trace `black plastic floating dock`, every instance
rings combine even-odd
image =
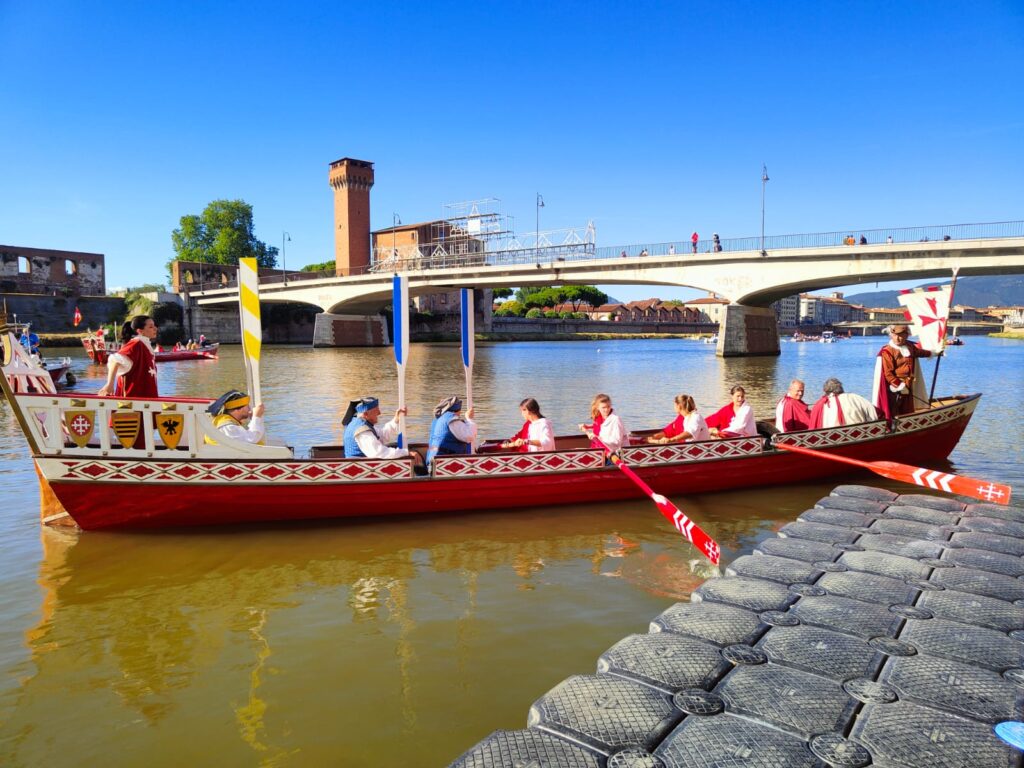
[[[806,767],[1008,768],[1021,765],[1021,754],[995,737],[992,725],[1024,716],[1024,508],[964,503],[945,498],[848,485],[839,487],[768,540],[696,590],[689,603],[677,603],[653,620],[648,634],[628,636],[599,657],[596,674],[571,676],[533,703],[525,730],[494,732],[451,764],[455,768],[722,768],[734,766]]]

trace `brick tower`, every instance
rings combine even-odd
[[[359,274],[370,264],[370,190],[374,182],[373,163],[350,158],[343,158],[330,163],[329,182],[334,191],[334,206],[336,273],[340,275]]]

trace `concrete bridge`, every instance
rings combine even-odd
[[[656,285],[688,287],[711,291],[728,300],[720,330],[717,354],[723,356],[780,354],[775,316],[770,303],[796,293],[842,285],[888,281],[948,277],[956,266],[962,275],[1024,274],[1024,229],[1014,221],[1014,236],[1003,236],[856,245],[836,245],[694,253],[678,253],[675,244],[650,245],[636,255],[614,255],[614,248],[581,257],[508,264],[487,263],[407,271],[411,296],[468,288],[569,284]],[[261,281],[261,302],[303,302],[320,308],[328,315],[359,315],[376,313],[391,301],[391,274],[369,274],[341,277],[315,276],[297,281],[290,274],[287,282]],[[237,286],[227,286],[190,294],[200,307],[237,301]]]

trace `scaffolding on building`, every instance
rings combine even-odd
[[[501,201],[498,197],[444,204],[442,218],[430,223],[430,242],[393,247],[379,246],[374,249],[371,272],[401,272],[454,267],[530,263],[541,263],[592,258],[596,251],[596,228],[591,220],[585,227],[533,232],[520,236],[515,233],[513,217],[501,213]]]

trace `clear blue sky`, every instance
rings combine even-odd
[[[0,0],[0,244],[104,252],[110,287],[161,281],[178,220],[216,198],[242,198],[254,206],[257,236],[274,246],[289,231],[289,267],[333,258],[329,162],[346,155],[376,162],[371,225],[388,227],[394,211],[408,222],[441,216],[443,203],[494,196],[522,231],[533,230],[534,194],[543,193],[542,229],[596,223],[599,245],[665,241],[718,231],[724,237],[755,235],[760,231],[761,163],[768,164],[767,232],[771,234],[1024,219],[1024,5],[1020,2],[788,3],[782,11],[765,2],[677,3],[316,3],[97,3]],[[651,296],[651,287],[613,288],[624,300]]]

